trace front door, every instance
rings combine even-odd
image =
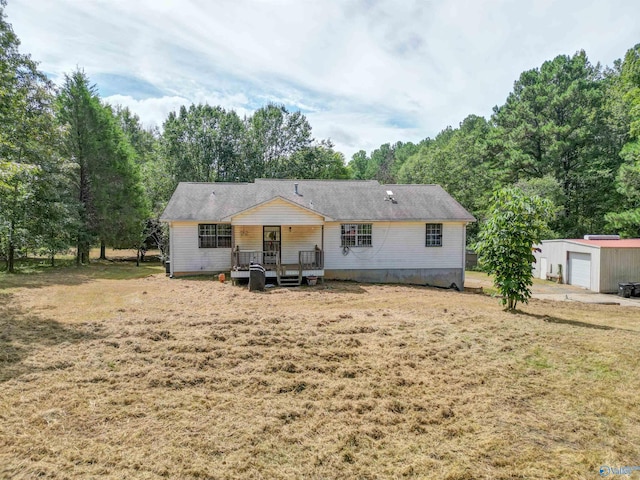
[[[263,245],[264,257],[263,261],[265,265],[274,265],[279,263],[281,248],[281,226],[263,226]]]

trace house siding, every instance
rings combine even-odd
[[[231,248],[199,248],[198,241],[198,224],[207,222],[174,222],[170,225],[171,247],[171,273],[175,275],[186,274],[213,273],[225,271],[229,271],[231,267]]]
[[[325,269],[327,278],[346,279],[362,281],[428,284],[449,287],[453,282],[461,289],[464,281],[464,261],[465,223],[443,222],[442,247],[425,247],[426,222],[355,222],[359,223],[372,223],[372,247],[350,247],[346,253],[341,245],[341,222],[329,222],[325,228]]]
[[[234,226],[233,227],[233,235],[235,244],[234,247],[238,246],[240,250],[253,251],[261,251],[263,248],[263,229],[262,225]]]
[[[314,249],[316,245],[321,249],[322,243],[323,226],[282,225],[282,263],[287,264],[297,264],[299,260],[298,252],[304,250],[310,251]]]
[[[324,225],[313,225],[287,224],[288,219],[264,225],[281,225],[282,264],[298,264],[298,251],[303,250],[312,250],[317,246],[325,251],[325,270],[327,278],[388,282],[400,282],[449,286],[453,283],[462,288],[464,280],[464,256],[465,223],[443,223],[443,247],[425,247],[426,222],[372,222],[372,247],[353,247],[345,254],[341,245],[341,222],[331,222]],[[231,269],[231,248],[198,249],[198,222],[173,222],[171,226],[172,258],[172,274],[214,273]],[[252,250],[261,251],[263,247],[263,224],[257,225],[233,225],[234,246],[239,246],[240,250]]]
[[[232,225],[322,225],[323,221],[323,217],[296,206],[281,199],[275,199],[267,203],[256,207],[246,212],[233,216]]]
[[[465,223],[443,223],[443,232],[442,247],[425,247],[426,222],[373,222],[372,226],[372,247],[351,247],[345,256],[341,243],[341,222],[329,222],[325,228],[325,269],[393,269],[416,268],[464,268],[464,259],[462,254],[464,247]],[[358,223],[372,223],[372,222],[354,222]]]

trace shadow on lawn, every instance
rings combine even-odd
[[[306,287],[309,291],[318,290],[324,293],[335,294],[366,294],[367,290],[363,286],[371,285],[372,284],[361,283],[353,281],[343,280],[326,280],[319,284],[320,285]]]
[[[565,319],[557,317],[547,315],[543,314],[538,314],[522,311],[517,309],[514,313],[520,314],[538,319],[550,323],[562,324],[585,328],[601,330],[617,330],[634,331],[610,326],[590,323],[574,320]]]
[[[42,346],[59,345],[65,343],[76,343],[100,338],[93,332],[83,331],[81,325],[77,328],[72,328],[63,325],[56,321],[29,314],[16,305],[12,305],[13,295],[0,293],[0,384],[26,374],[47,370],[67,368],[71,365],[56,364],[53,358],[45,367],[39,366],[27,365],[25,361],[32,353]]]
[[[384,283],[360,282],[349,280],[327,280],[317,287],[324,292],[331,293],[348,293],[365,294],[369,292],[363,287],[372,287],[381,286],[389,288],[398,288],[412,290],[422,291],[426,290],[431,291],[437,291],[453,293],[462,293],[452,287],[442,287],[431,285],[425,285],[402,283]],[[313,289],[314,287],[309,287]]]
[[[255,291],[251,293],[267,295],[282,293],[287,291],[296,292],[318,292],[330,294],[364,294],[368,293],[364,286],[375,284],[358,283],[354,281],[344,280],[327,280],[320,282],[316,285],[311,286],[304,283],[302,285],[292,287],[278,286],[276,279],[268,278],[266,282],[267,286],[263,292]],[[235,288],[248,289],[248,279],[239,279],[235,284]],[[209,277],[190,277],[184,276],[179,279],[212,281]],[[216,279],[212,280],[217,282],[219,280]]]

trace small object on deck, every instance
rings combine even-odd
[[[249,268],[250,272],[249,283],[249,291],[264,291],[265,289],[266,276],[265,269],[262,265],[256,263],[252,263]]]

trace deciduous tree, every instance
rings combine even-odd
[[[508,187],[495,192],[492,204],[488,211],[486,220],[482,223],[475,248],[479,262],[486,272],[494,276],[494,283],[502,297],[502,303],[509,310],[514,310],[519,302],[527,303],[531,296],[532,276],[532,264],[535,260],[531,248],[542,240],[541,236],[547,227],[546,223],[553,211],[551,202],[536,196],[529,197],[517,188]]]
[[[286,163],[285,171],[288,178],[311,179],[345,179],[350,178],[350,174],[349,170],[345,164],[344,157],[341,153],[334,150],[331,142],[327,141],[322,141],[317,144],[303,148],[293,153],[290,158]]]
[[[41,231],[46,222],[58,230],[63,230],[65,225],[52,206],[63,197],[57,193],[67,187],[61,174],[62,164],[58,155],[59,135],[53,115],[53,87],[44,74],[38,71],[37,65],[30,57],[19,52],[20,43],[4,15],[5,2],[0,0],[0,244],[7,260],[8,270],[13,272],[16,250],[28,246],[38,249]],[[49,215],[45,220],[43,214]]]
[[[288,176],[287,168],[292,155],[312,146],[311,126],[304,115],[300,112],[289,112],[283,105],[270,104],[257,110],[253,114],[246,122],[246,150],[249,175],[250,179],[261,178],[283,178]]]

